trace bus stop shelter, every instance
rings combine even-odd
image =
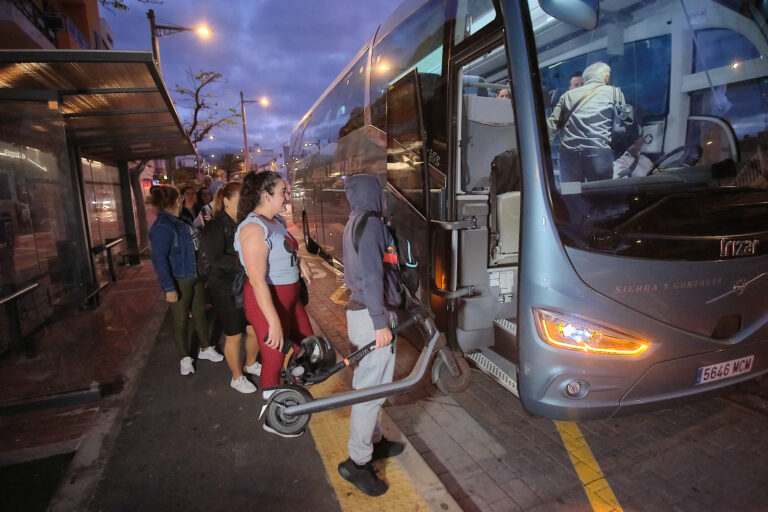
[[[126,261],[137,262],[141,235],[147,230],[138,178],[129,171],[129,162],[163,159],[195,152],[150,52],[91,50],[1,50],[0,55],[0,267],[0,299],[5,307],[0,312],[10,332],[23,333],[51,314],[52,307],[67,303],[83,303],[114,279],[111,249],[118,243]],[[34,312],[20,320],[12,318],[22,303],[25,311]]]

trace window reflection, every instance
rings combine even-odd
[[[84,270],[88,265],[88,257],[84,250],[82,232],[78,225],[78,195],[74,189],[67,158],[68,153],[61,115],[57,110],[48,109],[47,102],[5,102],[0,102],[0,116],[4,120],[0,127],[0,296],[5,296],[34,282],[40,283],[39,288],[18,300],[23,334],[33,329],[49,316],[53,305],[78,297],[76,291],[82,287]],[[0,315],[3,324],[7,321],[4,310]],[[6,325],[0,325],[4,336]]]

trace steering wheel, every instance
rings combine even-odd
[[[660,168],[660,164],[668,159],[675,154],[686,151],[690,149],[696,149],[697,153],[696,160],[686,159],[683,164],[689,166],[700,160],[703,153],[703,150],[701,146],[697,144],[685,144],[674,149],[660,156],[654,163],[647,175],[653,174],[656,170]]]

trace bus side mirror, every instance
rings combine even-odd
[[[599,9],[598,0],[540,0],[539,4],[544,12],[556,19],[568,24],[573,25],[588,30],[594,29],[597,25],[598,21]]]

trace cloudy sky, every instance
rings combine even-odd
[[[400,4],[399,0],[165,0],[161,3],[150,4],[127,0],[128,11],[111,12],[103,8],[101,14],[111,25],[116,50],[151,50],[150,30],[146,10],[154,8],[157,24],[191,27],[204,23],[214,32],[209,40],[202,40],[192,32],[179,32],[159,39],[162,74],[174,100],[180,99],[174,92],[175,85],[190,85],[187,72],[214,71],[221,73],[227,83],[210,89],[221,108],[234,107],[239,113],[239,91],[243,91],[245,99],[270,98],[269,107],[253,104],[245,106],[249,145],[260,144],[266,148],[275,148],[287,141],[291,130],[342,69],[367,42],[377,27]],[[225,147],[233,151],[243,146],[242,127],[238,124],[215,133],[215,140],[200,144],[201,151]],[[186,118],[190,112],[178,103],[179,116]]]

